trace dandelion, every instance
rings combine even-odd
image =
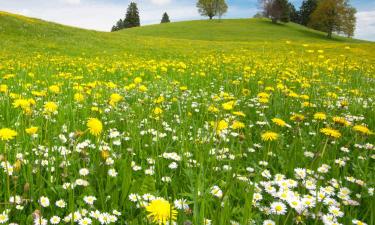
[[[278,139],[279,138],[279,134],[271,131],[266,131],[268,132],[264,132],[261,136],[261,139],[264,141],[274,141]]]
[[[374,134],[368,127],[361,125],[355,125],[353,128],[353,130],[364,135],[370,135]]]
[[[326,114],[321,112],[318,112],[314,114],[314,119],[317,120],[325,120],[327,118]]]
[[[146,210],[148,213],[147,217],[153,221],[153,222],[158,224],[160,225],[164,225],[169,224],[177,219],[177,211],[171,206],[169,202],[161,198],[159,199],[152,200],[148,206],[146,206]]]
[[[18,133],[15,131],[11,129],[7,128],[3,128],[1,129],[0,130],[0,140],[4,141],[8,141],[14,139],[17,135]]]
[[[341,133],[337,130],[330,128],[323,128],[319,130],[321,131],[320,132],[326,135],[327,136],[335,138],[339,138],[341,137]]]
[[[95,136],[99,136],[102,132],[103,126],[101,121],[96,118],[90,118],[87,122],[87,126],[89,130],[90,134],[91,134]]]
[[[54,102],[46,102],[44,105],[44,112],[46,113],[53,114],[51,113],[56,113],[58,108],[57,104]]]
[[[287,123],[283,120],[278,118],[274,118],[273,117],[272,122],[281,127],[283,127],[287,126]]]
[[[156,109],[155,107],[153,111],[154,115],[158,116],[162,114],[163,112],[163,111],[160,107],[156,107]]]
[[[34,127],[27,128],[26,127],[25,132],[30,135],[35,135],[38,131],[38,129],[40,128],[36,127],[32,126]]]

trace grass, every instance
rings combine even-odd
[[[148,26],[111,33],[84,30],[2,12],[0,16],[0,201],[0,223],[9,224],[55,224],[95,224],[166,224],[170,219],[180,224],[292,224],[299,223],[311,225],[331,224],[375,224],[374,191],[375,72],[374,43],[337,37],[333,40],[326,40],[323,34],[294,24],[274,25],[265,20],[253,19],[213,21],[194,21]]]

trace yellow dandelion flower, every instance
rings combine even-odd
[[[74,100],[77,102],[82,102],[84,99],[84,95],[80,93],[76,93],[74,96]]]
[[[301,114],[294,113],[290,118],[292,121],[300,122],[304,120],[305,118],[305,116]]]
[[[323,128],[319,130],[321,131],[320,132],[326,135],[327,136],[335,138],[339,138],[341,137],[341,133],[337,130],[330,128]]]
[[[30,135],[33,135],[37,133],[39,128],[34,126],[33,126],[29,128],[27,128],[25,129],[26,133]]]
[[[153,221],[153,222],[158,224],[161,225],[165,225],[176,220],[177,218],[177,212],[171,204],[167,201],[163,199],[154,199],[156,200],[152,200],[148,206],[146,206],[146,210],[148,213],[147,217]]]
[[[56,103],[54,102],[46,102],[44,105],[44,112],[49,113],[53,113],[57,111],[58,107]]]
[[[8,141],[14,139],[17,135],[18,133],[15,131],[11,129],[7,128],[3,128],[1,129],[0,130],[0,140],[4,141]]]
[[[335,122],[334,123],[346,126],[348,126],[351,124],[343,117],[334,117],[331,119]]]
[[[285,121],[279,118],[274,118],[273,117],[272,122],[281,127],[285,127],[287,124]]]
[[[87,126],[89,130],[90,134],[94,135],[95,136],[99,136],[101,133],[103,129],[103,126],[101,121],[96,118],[89,118],[89,120],[87,122]]]
[[[264,132],[261,136],[261,139],[264,141],[274,141],[278,139],[279,138],[279,134],[275,132],[270,131],[266,131],[268,132]]]
[[[353,128],[353,130],[360,133],[364,135],[370,135],[374,134],[368,127],[361,125],[355,125]]]
[[[237,129],[241,129],[245,128],[245,124],[239,121],[233,121],[231,128],[236,130]]]
[[[326,114],[321,112],[318,112],[314,114],[314,119],[317,120],[325,120],[327,118]]]
[[[222,106],[224,110],[228,110],[228,111],[233,109],[234,105],[235,105],[235,101],[228,101],[230,102],[223,103]]]
[[[163,112],[163,111],[160,107],[156,107],[155,109],[154,107],[153,113],[157,116],[162,114]]]

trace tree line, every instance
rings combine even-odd
[[[270,19],[274,23],[282,22],[286,23],[291,21],[320,31],[326,32],[328,37],[331,38],[333,33],[345,34],[348,37],[352,37],[354,34],[356,23],[356,9],[350,5],[349,0],[303,0],[298,12],[294,5],[288,0],[258,0],[261,11],[253,17],[265,17]],[[197,0],[196,7],[201,15],[209,18],[210,20],[216,17],[220,19],[228,10],[228,6],[225,0]],[[129,5],[124,19],[120,19],[112,28],[112,31],[117,31],[122,29],[140,26],[139,11],[136,2],[131,2]],[[161,23],[169,23],[170,21],[169,15],[165,12],[162,16]]]
[[[277,23],[278,21],[285,22],[289,22],[289,21],[303,25],[327,33],[328,38],[331,38],[334,32],[343,34],[351,38],[354,34],[356,23],[356,9],[350,5],[349,0],[304,0],[298,12],[295,8],[294,5],[287,0],[259,0],[259,4],[262,12],[257,14],[256,17],[265,17],[270,18],[273,23]]]

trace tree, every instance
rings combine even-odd
[[[317,6],[317,4],[318,0],[304,0],[300,8],[299,15],[299,23],[302,25],[307,26],[308,22],[309,24],[311,14],[313,13]]]
[[[203,16],[208,16],[210,20],[213,19],[214,16],[219,16],[219,18],[224,14],[227,12],[228,6],[225,1],[226,0],[198,0],[197,4],[196,5],[200,14]]]
[[[295,10],[295,6],[291,3],[287,4],[289,5],[289,9],[290,21],[291,21],[295,23],[299,23],[299,15],[296,9]]]
[[[131,2],[128,7],[124,22],[124,28],[128,28],[141,26],[140,25],[140,21],[138,8],[136,3],[135,2]]]
[[[354,36],[355,27],[356,23],[356,17],[355,15],[357,11],[354,7],[348,6],[347,5],[343,19],[342,26],[342,32],[349,38]]]
[[[313,28],[327,33],[327,38],[332,38],[333,31],[338,33],[343,32],[350,35],[354,34],[355,24],[355,9],[349,5],[347,0],[322,0],[318,2],[317,9],[311,14],[310,21],[308,25]]]
[[[136,27],[140,26],[139,12],[137,6],[137,4],[133,2],[131,2],[128,7],[127,10],[124,20],[120,19],[121,20],[117,21],[116,25],[113,26],[111,30],[112,32],[120,30],[126,28]]]
[[[222,16],[227,12],[228,8],[228,6],[226,2],[224,1],[226,0],[214,0],[214,3],[215,13],[219,18],[220,20]]]
[[[124,28],[123,26],[124,26],[123,20],[121,19],[118,21],[117,21],[116,25],[113,26],[111,30],[112,32],[120,30]]]
[[[161,23],[170,23],[170,19],[168,14],[165,12],[162,17]]]
[[[290,8],[288,0],[260,0],[260,4],[263,10],[263,12],[264,16],[271,19],[273,23],[277,23],[279,21],[285,22],[289,22],[290,18]]]

